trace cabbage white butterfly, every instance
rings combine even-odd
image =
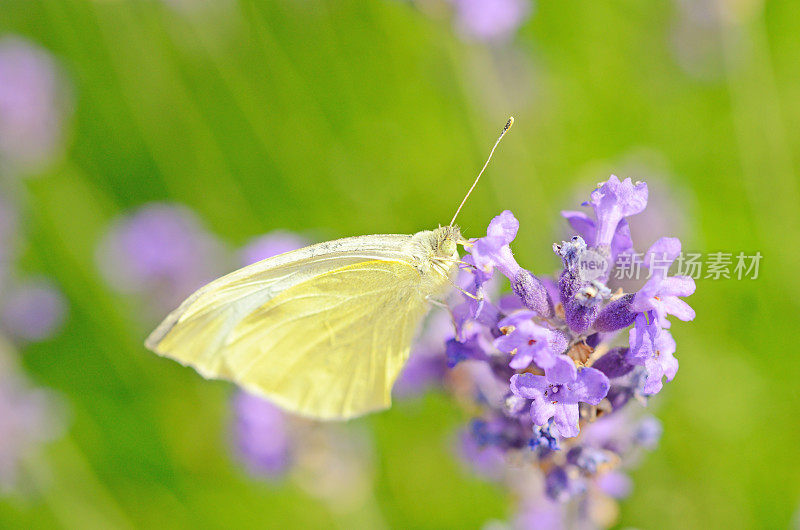
[[[227,379],[257,395],[261,395],[289,411],[316,419],[346,419],[391,406],[391,388],[408,358],[412,340],[433,299],[444,294],[452,284],[459,262],[457,243],[465,242],[454,222],[514,118],[509,118],[482,168],[449,225],[411,235],[372,235],[346,238],[314,245],[260,261],[219,278],[195,292],[165,319],[146,340],[145,345],[154,352],[195,368],[204,378]]]

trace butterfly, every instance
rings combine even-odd
[[[346,238],[317,244],[257,262],[218,279],[199,289],[174,310],[149,336],[144,344],[156,353],[194,368],[202,377],[229,380],[255,395],[262,396],[292,413],[323,420],[344,420],[391,406],[391,388],[409,357],[412,341],[431,304],[453,287],[460,260],[457,245],[466,243],[454,221],[481,176],[502,137],[514,122],[510,117],[494,145],[487,160],[449,225],[411,235],[372,235]]]

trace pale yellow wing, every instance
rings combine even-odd
[[[409,236],[367,236],[329,243],[322,249],[311,247],[253,265],[213,282],[193,295],[164,321],[148,340],[147,345],[156,352],[196,368],[204,377],[229,379],[253,392],[266,396],[289,410],[315,418],[344,419],[389,406],[391,388],[408,356],[409,346],[419,322],[427,310],[426,293],[420,290],[420,273],[410,264],[402,250]]]
[[[232,379],[249,390],[267,397],[293,412],[321,419],[345,419],[390,406],[392,386],[408,358],[411,341],[428,307],[427,301],[419,290],[419,273],[407,263],[376,260],[343,267],[287,290],[253,312],[234,329],[222,354],[226,371]]]
[[[378,235],[353,237],[317,244],[263,260],[233,272],[206,285],[190,296],[159,325],[146,340],[145,345],[158,354],[168,356],[182,363],[195,367],[200,374],[207,378],[231,378],[233,374],[226,374],[220,353],[234,327],[254,310],[287,289],[341,267],[372,260],[404,261],[408,255],[402,251],[411,239],[409,235]]]

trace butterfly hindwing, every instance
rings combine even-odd
[[[426,301],[418,289],[419,273],[407,263],[375,260],[340,268],[288,289],[248,315],[232,332],[223,352],[224,367],[237,383],[252,391],[266,396],[291,411],[323,419],[345,419],[390,406],[391,388],[407,359],[414,334],[427,309]]]

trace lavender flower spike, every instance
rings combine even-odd
[[[539,426],[546,424],[550,418],[554,418],[554,425],[561,437],[576,437],[579,432],[578,421],[579,417],[578,402],[583,402],[596,405],[606,396],[610,385],[608,378],[601,371],[591,368],[583,368],[578,371],[574,380],[568,383],[554,383],[545,376],[537,376],[529,373],[515,374],[510,381],[512,392],[521,397],[532,400],[531,409],[531,416],[534,423]]]
[[[668,313],[689,320],[695,313],[677,297],[690,294],[695,288],[690,279],[667,276],[667,270],[681,250],[677,239],[663,238],[652,247],[645,260],[652,274],[641,292],[613,295],[605,282],[617,255],[633,251],[627,216],[641,213],[648,199],[647,186],[612,177],[593,192],[589,204],[595,208],[595,217],[581,212],[564,212],[577,235],[553,247],[564,263],[556,282],[546,277],[535,278],[516,263],[509,246],[520,226],[508,210],[491,221],[486,237],[474,240],[465,259],[471,265],[463,270],[472,275],[470,291],[476,294],[497,268],[510,279],[513,293],[494,301],[485,294],[479,304],[470,298],[452,310],[460,332],[446,346],[450,366],[469,358],[450,381],[459,395],[474,396],[467,405],[480,411],[467,440],[474,450],[462,454],[475,468],[489,469],[493,480],[500,480],[519,497],[517,524],[521,527],[607,528],[615,525],[614,502],[630,493],[631,483],[623,471],[644,447],[650,449],[661,431],[658,422],[641,420],[632,409],[663,388],[663,377],[672,380],[678,369],[675,343],[666,327]],[[539,303],[561,301],[550,316]],[[631,327],[628,344],[619,344],[623,330]],[[537,301],[529,294],[547,293]],[[657,254],[668,259],[656,264]]]
[[[680,253],[681,249],[680,241],[676,238],[663,237],[653,244],[644,257],[645,264],[650,267],[652,275],[645,285],[637,292],[630,306],[631,310],[638,313],[651,311],[655,313],[659,325],[664,328],[669,328],[671,324],[665,317],[671,314],[684,321],[692,321],[695,317],[695,312],[688,304],[678,298],[691,295],[695,290],[694,280],[688,276],[667,277],[667,269]]]
[[[615,175],[611,175],[609,179],[591,193],[590,200],[587,204],[594,208],[596,219],[596,232],[593,246],[597,248],[610,248],[618,227],[623,218],[639,213],[645,209],[647,203],[648,193],[647,185],[643,183],[632,183],[630,177],[621,182]]]

